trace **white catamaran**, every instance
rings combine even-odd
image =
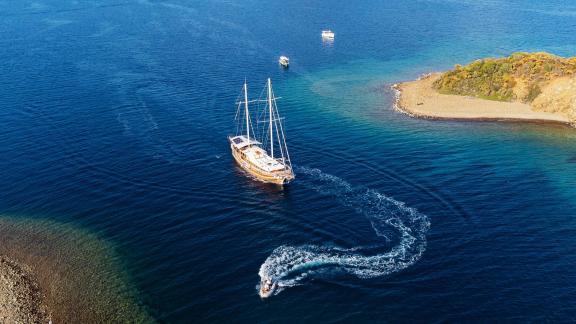
[[[248,100],[248,91],[246,81],[243,88],[243,100],[239,101],[236,114],[237,126],[237,134],[229,137],[232,154],[238,165],[259,181],[283,185],[293,180],[295,176],[293,172],[284,133],[282,120],[279,116],[275,98],[273,93],[270,79],[267,79],[267,100]],[[255,132],[252,124],[249,104],[265,102],[265,107],[259,113],[259,118]],[[240,118],[242,110],[244,116]],[[265,147],[269,148],[268,152]]]

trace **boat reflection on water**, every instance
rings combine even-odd
[[[334,39],[332,38],[322,38],[322,45],[325,46],[332,47],[334,44]]]

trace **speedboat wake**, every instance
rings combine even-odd
[[[348,274],[363,279],[379,277],[407,268],[419,260],[426,248],[426,234],[430,226],[428,218],[413,208],[371,189],[354,187],[342,179],[325,173],[318,169],[299,167],[297,170],[300,182],[320,193],[332,196],[342,205],[350,207],[358,213],[364,215],[370,223],[376,235],[384,239],[384,243],[391,241],[389,236],[393,235],[395,244],[381,253],[367,254],[362,252],[375,250],[371,247],[360,247],[345,249],[312,245],[296,246],[283,245],[276,248],[260,267],[259,274],[261,281],[258,287],[260,296],[266,298],[278,294],[286,288],[304,284],[316,278],[328,278],[340,273]]]

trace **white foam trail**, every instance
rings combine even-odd
[[[357,212],[364,215],[370,222],[377,236],[385,238],[389,241],[388,235],[394,235],[394,240],[399,242],[383,253],[372,255],[361,254],[363,247],[348,249],[331,248],[311,245],[301,246],[281,246],[275,249],[261,266],[259,272],[261,279],[271,279],[277,284],[276,295],[286,288],[304,284],[311,279],[331,277],[340,273],[350,274],[362,279],[382,276],[405,269],[419,260],[426,248],[426,234],[430,226],[428,218],[413,208],[408,207],[403,203],[370,189],[355,188],[342,179],[322,172],[318,169],[300,167],[296,170],[299,175],[298,181],[323,194],[333,195],[343,206],[351,207]]]

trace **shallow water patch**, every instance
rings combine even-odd
[[[88,231],[69,224],[40,219],[7,217],[1,216],[0,221],[0,254],[27,266],[36,277],[51,319],[56,323],[97,323],[112,322],[118,323],[131,322],[144,323],[153,322],[144,305],[139,301],[137,291],[130,285],[128,276],[123,269],[111,243]]]

